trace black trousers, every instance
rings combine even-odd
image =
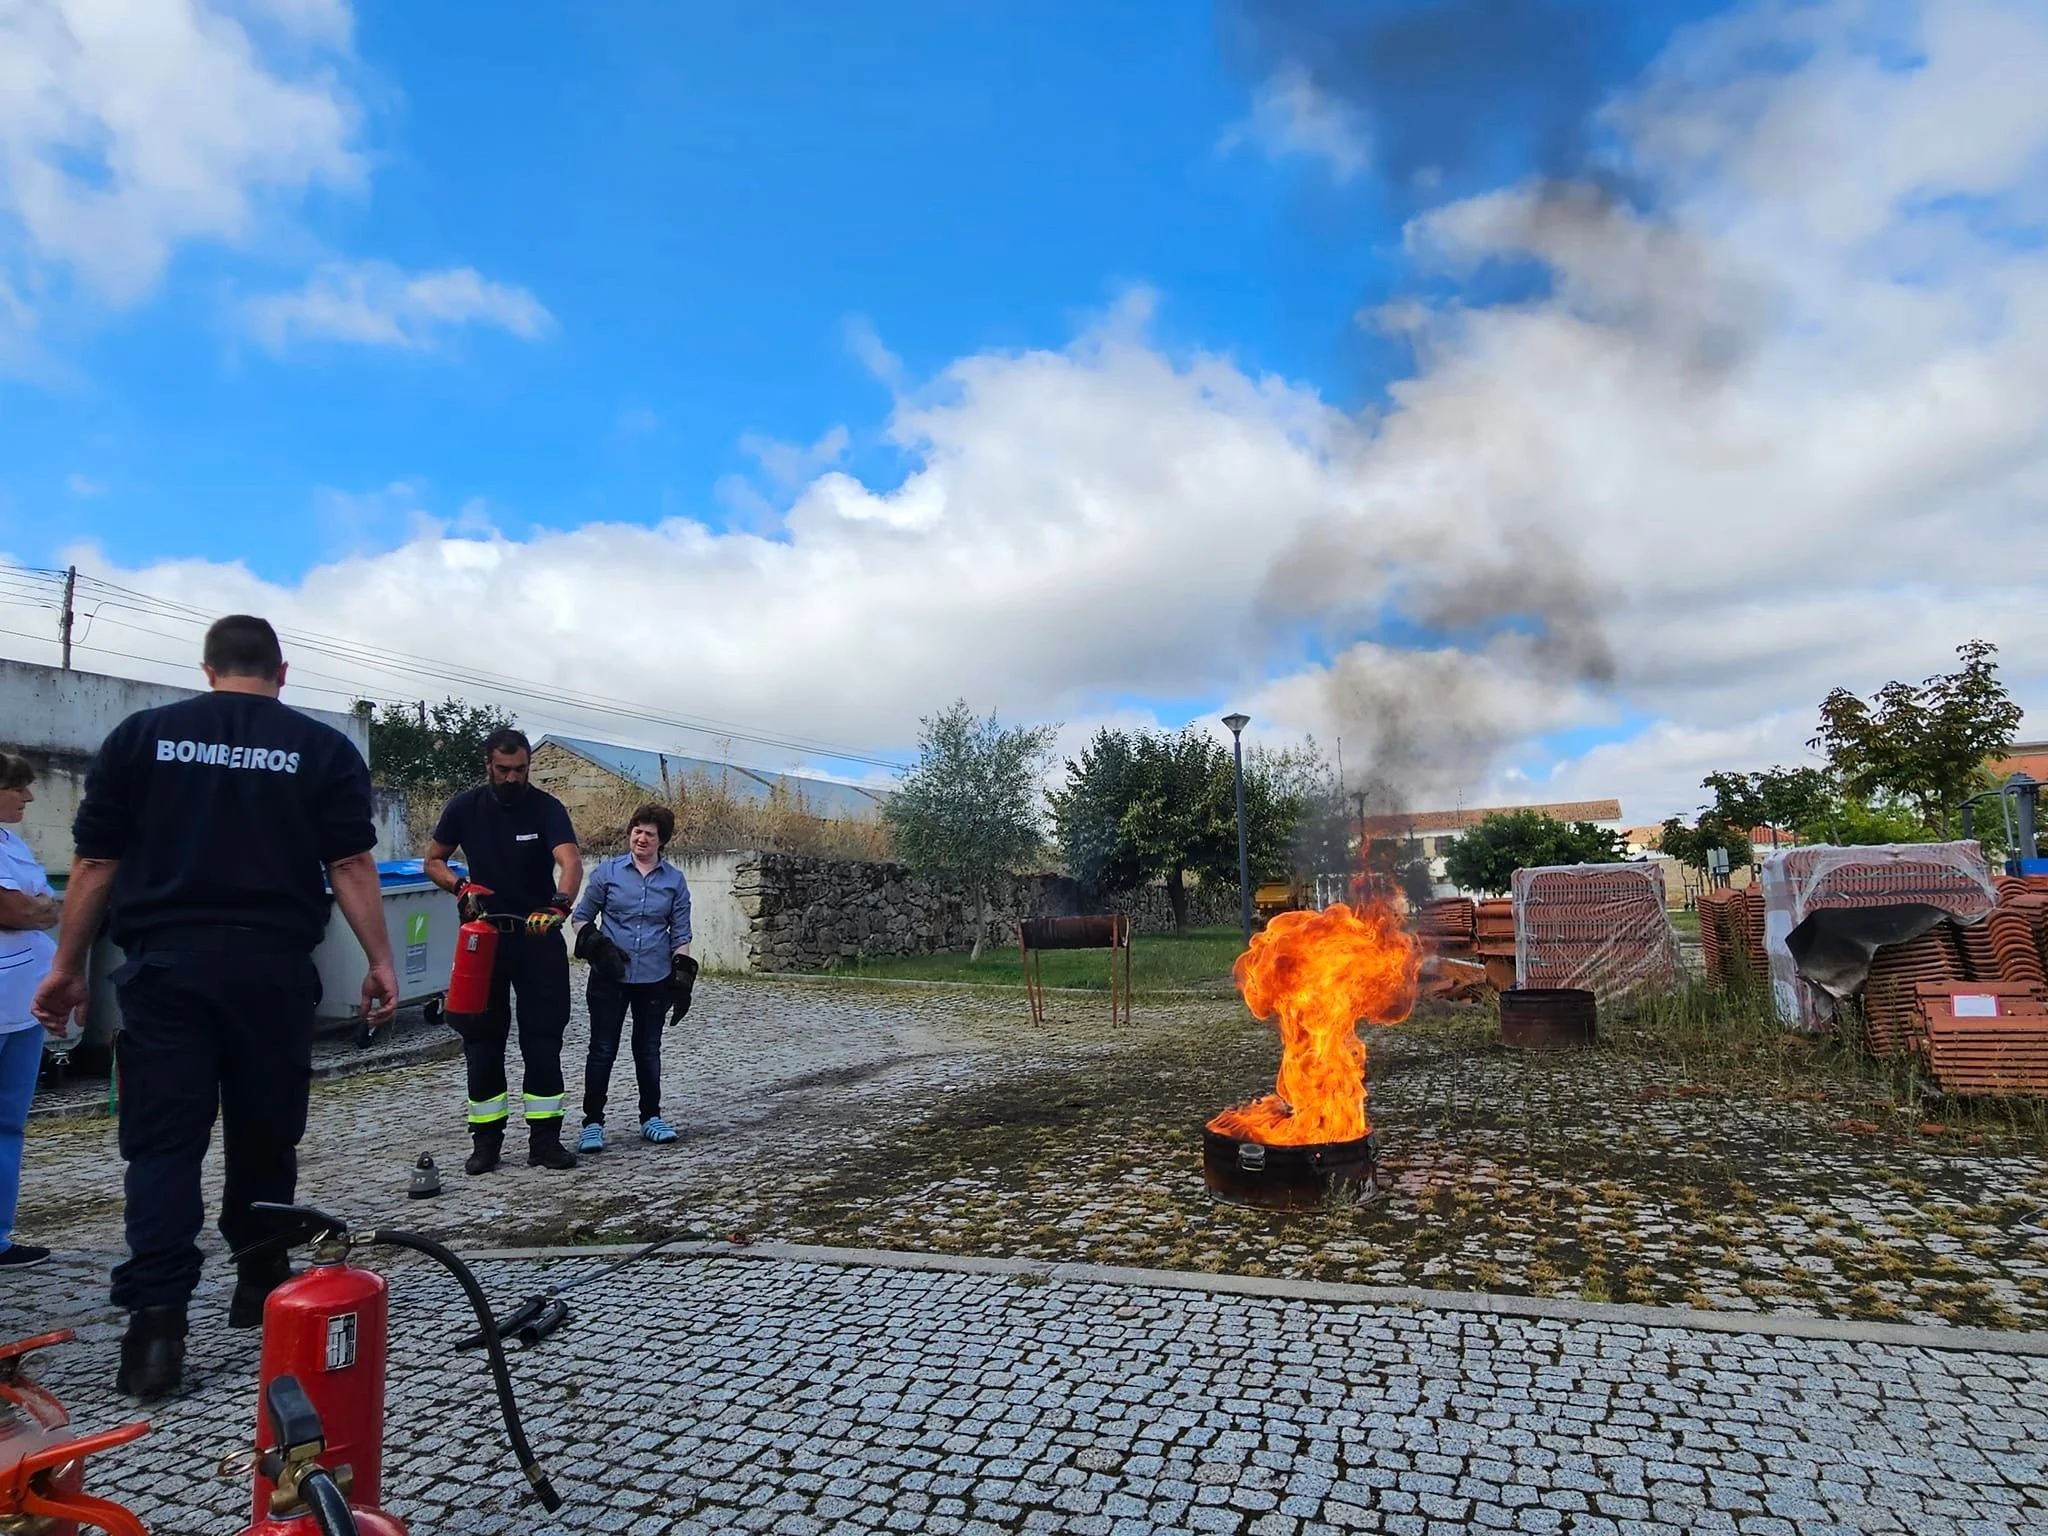
[[[568,955],[560,930],[546,935],[511,933],[499,935],[488,1012],[463,1035],[470,1128],[502,1130],[509,1114],[505,1053],[511,1034],[516,999],[518,1035],[523,1062],[523,1110],[527,1121],[561,1120],[565,1090],[561,1053],[570,1007]]]
[[[635,984],[609,981],[592,974],[586,992],[590,1028],[583,1107],[585,1124],[603,1124],[610,1078],[619,1049],[624,1022],[629,1009],[633,1020],[631,1042],[639,1102],[639,1118],[642,1123],[660,1114],[661,1077],[660,1050],[664,1017],[670,1001],[666,981]]]
[[[322,987],[309,953],[263,948],[258,940],[213,930],[152,943],[128,957],[113,975],[123,1022],[115,1041],[120,1096],[119,1149],[125,1161],[125,1230],[130,1256],[112,1270],[112,1301],[129,1309],[184,1304],[196,1287],[203,1266],[197,1239],[205,1221],[201,1172],[217,1112],[221,1121],[225,1183],[218,1225],[232,1250],[269,1236],[273,1223],[249,1209],[253,1201],[288,1203],[295,1197],[298,1146],[307,1126],[314,1017]]]

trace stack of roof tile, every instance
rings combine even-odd
[[[1920,995],[1921,1020],[1917,1048],[1927,1068],[1947,1093],[1968,1096],[2048,1096],[2048,990],[2032,984],[1971,982],[1967,988],[1923,988]]]
[[[1981,922],[1955,926],[1955,934],[1966,976],[1972,981],[1996,982],[2002,979],[2002,972],[1992,938],[1992,933],[1988,919]]]
[[[1704,971],[1709,984],[1719,987],[1730,985],[1734,981],[1735,969],[1742,951],[1734,908],[1740,894],[1732,890],[1710,890],[1701,894],[1697,905]]]
[[[1417,920],[1417,931],[1420,936],[1445,946],[1470,947],[1474,942],[1477,916],[1474,902],[1465,896],[1430,901],[1422,907]]]
[[[1773,989],[1785,1019],[1815,1032],[1831,1027],[1835,999],[1801,976],[1783,938],[1817,911],[1908,905],[1933,906],[1961,926],[1980,922],[1995,908],[1998,893],[1980,845],[1974,842],[1848,847],[1813,846],[1781,851],[1764,859],[1762,881],[1772,939],[1767,951]],[[1941,940],[1955,979],[1964,977],[1963,955],[1950,934]],[[1893,1004],[1880,1002],[1872,1013],[1878,1029],[1900,1025]],[[1914,952],[1922,964],[1937,952],[1925,946]],[[1887,974],[1906,963],[1895,955],[1884,967]],[[1973,941],[1973,958],[1981,965],[1983,941]]]
[[[1763,925],[1764,913],[1761,889],[1753,885],[1742,889],[1710,890],[1699,897],[1700,928],[1706,977],[1711,986],[1724,987],[1763,980],[1767,972]]]
[[[2048,894],[2048,876],[2037,875],[2027,876],[2016,876],[2002,873],[1996,879],[1999,901],[2003,903],[2016,897],[2025,895]]]
[[[1873,959],[1863,995],[1868,1047],[1874,1054],[1888,1058],[1905,1052],[1919,1033],[1920,997],[1921,988],[1942,989],[1967,980],[1951,926],[1943,923],[1904,943],[1879,947]]]
[[[2048,1096],[2048,892],[2027,881],[2003,878],[1997,882],[1998,903],[1982,922],[1945,922],[1909,943],[1878,949],[1863,997],[1871,1049],[1884,1056],[1912,1052],[1946,1093],[1967,1096]],[[1953,961],[1955,976],[1938,974]]]
[[[1486,898],[1476,903],[1474,948],[1482,955],[1514,955],[1516,947],[1515,903],[1512,898]]]
[[[1996,909],[1982,926],[1988,931],[1988,942],[1995,955],[1999,979],[2048,987],[2048,967],[2044,967],[2033,908],[2041,898],[2021,897]]]
[[[1644,863],[1544,867],[1516,871],[1513,900],[1517,985],[1530,988],[1581,988],[1607,998],[1647,985],[1673,983],[1680,973],[1677,940],[1670,921],[1661,869]]]

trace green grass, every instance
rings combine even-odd
[[[1697,910],[1688,909],[1671,912],[1670,917],[1674,928],[1682,938],[1698,940],[1700,933],[1700,918]]]
[[[1191,988],[1230,989],[1230,968],[1243,947],[1236,927],[1193,929],[1187,936],[1137,935],[1132,946],[1131,971],[1134,990],[1169,990]],[[841,973],[873,978],[965,982],[1022,987],[1021,955],[1014,945],[987,948],[979,961],[971,964],[964,952],[915,957],[869,959],[840,966]],[[1109,984],[1110,950],[1047,951],[1038,958],[1043,985],[1106,990]]]

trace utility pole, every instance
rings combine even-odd
[[[426,701],[420,699],[417,703],[417,714],[420,728],[425,729],[427,724],[427,708]]]
[[[61,670],[71,671],[75,595],[78,570],[74,565],[67,567],[63,594],[60,623]]]

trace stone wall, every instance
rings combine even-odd
[[[823,860],[795,855],[753,852],[734,856],[729,894],[746,926],[743,969],[770,972],[816,970],[862,958],[900,957],[971,949],[974,936],[973,898],[959,887],[925,878],[898,864]],[[991,887],[986,941],[998,945],[1015,944],[1019,919],[1108,910],[1131,911],[1137,932],[1171,932],[1171,912],[1163,886],[1094,900],[1078,883],[1057,875],[1000,876]],[[1234,921],[1238,912],[1235,887],[1190,890],[1189,919],[1196,926]],[[697,901],[716,900],[720,894],[692,886]]]

